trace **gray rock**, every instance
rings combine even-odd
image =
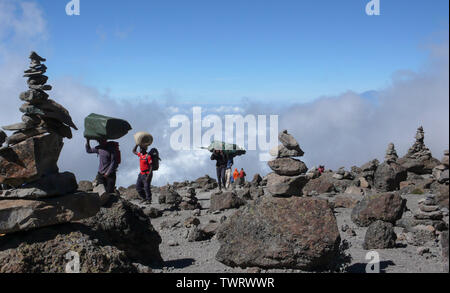
[[[285,131],[280,132],[278,137],[280,142],[288,149],[291,150],[295,150],[299,152],[300,153],[304,152],[300,149],[299,144],[295,138],[290,134],[289,134],[287,130],[283,130]]]
[[[100,208],[100,199],[96,194],[82,193],[76,193],[55,198],[39,200],[0,200],[0,234],[7,234],[22,231],[27,231],[33,229],[81,220],[96,215]]]
[[[83,181],[85,180],[78,182],[78,190],[85,192],[89,192],[93,191],[94,187],[92,182],[90,181]]]
[[[162,240],[160,236],[153,226],[149,217],[145,215],[142,209],[135,205],[117,196],[112,195],[107,204],[100,208],[100,211],[93,217],[80,221],[83,225],[89,227],[92,231],[94,235],[99,235],[103,239],[125,252],[128,257],[142,264],[147,264],[160,263],[162,259],[159,249]]]
[[[387,163],[383,163],[379,165],[375,172],[374,177],[374,185],[378,190],[383,191],[392,191],[400,189],[400,182],[406,181],[407,177],[407,170],[398,164],[394,162],[389,164]]]
[[[156,218],[162,217],[163,213],[161,210],[152,207],[150,208],[145,208],[143,212],[144,212],[144,214],[153,219]]]
[[[78,253],[80,257],[80,273],[137,273],[136,269],[124,251],[108,242],[98,234],[93,234],[91,230],[79,224],[62,224],[64,225],[53,226],[6,236],[0,238],[0,273],[20,274],[23,273],[64,273],[69,260],[65,256],[71,251]],[[101,242],[97,237],[102,238]]]
[[[40,74],[35,74],[31,76],[30,76],[27,82],[27,83],[29,86],[34,85],[43,85],[48,81],[48,77],[44,75]]]
[[[43,177],[37,181],[24,185],[20,188],[0,191],[0,199],[37,199],[46,198],[63,195],[76,192],[78,187],[75,176],[74,174],[67,172],[63,173],[59,173],[46,176]]]
[[[367,230],[364,241],[363,246],[364,250],[395,248],[395,242],[397,238],[393,228],[393,224],[381,221],[377,221],[372,223]]]
[[[211,197],[210,210],[211,212],[224,210],[231,209],[236,209],[247,203],[244,199],[240,198],[233,192],[226,192],[224,193],[217,193],[212,195]]]
[[[294,149],[289,149],[284,146],[284,145],[280,145],[273,148],[269,151],[269,154],[274,157],[281,158],[300,157],[301,157],[305,154],[304,153],[300,148]]]
[[[188,239],[189,242],[196,242],[208,240],[210,238],[203,230],[198,228],[199,227],[194,227],[189,230]]]
[[[269,167],[276,173],[279,175],[286,176],[295,176],[299,175],[304,174],[306,173],[308,169],[304,162],[291,158],[278,158],[268,162]]]
[[[370,195],[364,197],[356,206],[352,211],[351,216],[352,221],[359,226],[366,227],[378,220],[388,222],[393,224],[402,217],[404,211],[406,206],[406,200],[397,194],[389,193],[382,194]]]
[[[443,171],[438,179],[438,182],[441,184],[445,184],[449,182],[449,169],[447,169]]]
[[[0,150],[0,184],[5,184],[17,187],[27,182],[32,182],[39,179],[46,174],[51,174],[58,173],[57,161],[61,150],[63,146],[62,138],[55,134],[48,134],[30,138],[22,142],[11,147]]]
[[[228,266],[245,268],[254,267],[269,269],[283,268],[288,269],[318,270],[329,267],[334,262],[338,255],[339,245],[341,240],[336,219],[326,200],[314,198],[300,198],[296,197],[284,198],[263,197],[258,199],[253,203],[239,210],[220,227],[216,236],[221,246],[216,256],[217,260]]]
[[[273,197],[278,197],[301,196],[303,187],[305,186],[308,180],[306,175],[293,176],[282,176],[275,173],[270,173],[267,177],[267,190]]]
[[[12,135],[7,138],[6,143],[11,146],[11,145],[15,145],[25,141],[30,138],[32,138],[48,132],[47,130],[41,127],[38,128],[28,129],[16,132]]]

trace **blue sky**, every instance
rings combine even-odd
[[[205,102],[234,103],[245,97],[258,101],[306,102],[323,95],[336,95],[349,90],[362,92],[385,87],[396,70],[419,70],[427,56],[426,44],[448,31],[448,0],[381,0],[381,16],[367,16],[364,9],[369,0],[324,1],[302,0],[229,0],[225,1],[207,0],[135,0],[131,1],[81,0],[81,15],[69,17],[65,13],[65,6],[70,0],[42,0],[38,3],[44,12],[49,31],[48,40],[35,49],[48,58],[51,77],[73,76],[113,97],[129,99],[140,97],[160,98],[169,95],[176,96],[178,102],[199,103]]]

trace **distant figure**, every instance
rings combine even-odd
[[[243,168],[241,168],[241,170],[239,174],[239,185],[242,186],[246,183],[245,182],[246,173],[245,173]]]
[[[234,173],[233,171],[233,176],[235,184],[236,184],[240,183],[238,182],[239,178],[239,172],[236,167]]]
[[[107,193],[114,193],[115,190],[116,176],[117,169],[120,162],[120,155],[118,147],[118,143],[114,142],[109,142],[105,139],[101,139],[97,140],[99,145],[94,148],[91,148],[89,138],[86,141],[86,152],[90,154],[97,154],[99,158],[99,162],[98,173],[96,179],[99,184],[103,184]]]
[[[137,152],[138,145],[136,145],[133,150],[133,153],[139,157],[140,167],[140,173],[137,180],[136,185],[136,189],[143,201],[147,202],[148,204],[152,204],[151,181],[152,181],[153,173],[152,159],[151,155],[147,153],[147,146],[140,146],[140,153]]]
[[[222,190],[222,185],[225,189],[226,187],[226,182],[227,180],[225,176],[227,164],[227,160],[226,156],[223,152],[222,150],[214,150],[211,156],[211,160],[216,160],[216,169],[219,188],[219,190]]]
[[[322,165],[321,164],[318,168],[319,174],[322,175],[325,171],[325,167]]]
[[[227,156],[227,163],[225,176],[227,180],[226,181],[226,188],[228,189],[230,186],[232,182],[231,183],[232,175],[232,167],[234,163],[233,157],[231,154]]]

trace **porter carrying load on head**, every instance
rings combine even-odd
[[[229,188],[231,184],[231,169],[234,163],[233,158],[237,156],[244,155],[246,152],[246,150],[240,147],[235,144],[229,144],[224,142],[218,141],[214,141],[207,147],[203,147],[203,149],[207,149],[212,153],[211,160],[216,160],[217,162],[216,166],[219,188],[221,191],[222,187]]]
[[[152,200],[151,186],[151,182],[153,177],[153,171],[158,170],[160,158],[159,157],[159,153],[157,149],[153,148],[148,152],[148,148],[153,142],[153,138],[151,134],[144,132],[139,132],[134,135],[136,145],[133,150],[134,154],[139,157],[140,168],[140,172],[137,179],[136,185],[136,189],[144,202],[151,204]],[[140,147],[140,152],[136,151]]]
[[[127,121],[120,119],[104,116],[97,114],[91,114],[85,118],[85,127],[84,136],[86,139],[86,152],[92,154],[97,154],[99,157],[99,163],[98,174],[96,179],[98,184],[103,184],[107,193],[114,193],[115,187],[117,169],[121,161],[121,154],[118,142],[108,141],[110,139],[118,139],[124,136],[132,129],[130,125]],[[100,144],[96,147],[92,148],[90,145],[90,139],[95,140]]]

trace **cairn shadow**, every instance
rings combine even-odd
[[[356,263],[346,268],[346,273],[351,273],[362,274],[366,273],[366,271],[367,263]],[[389,260],[390,261],[381,261],[380,264],[380,273],[386,273],[386,268],[390,266],[395,266],[395,264],[393,261]]]

